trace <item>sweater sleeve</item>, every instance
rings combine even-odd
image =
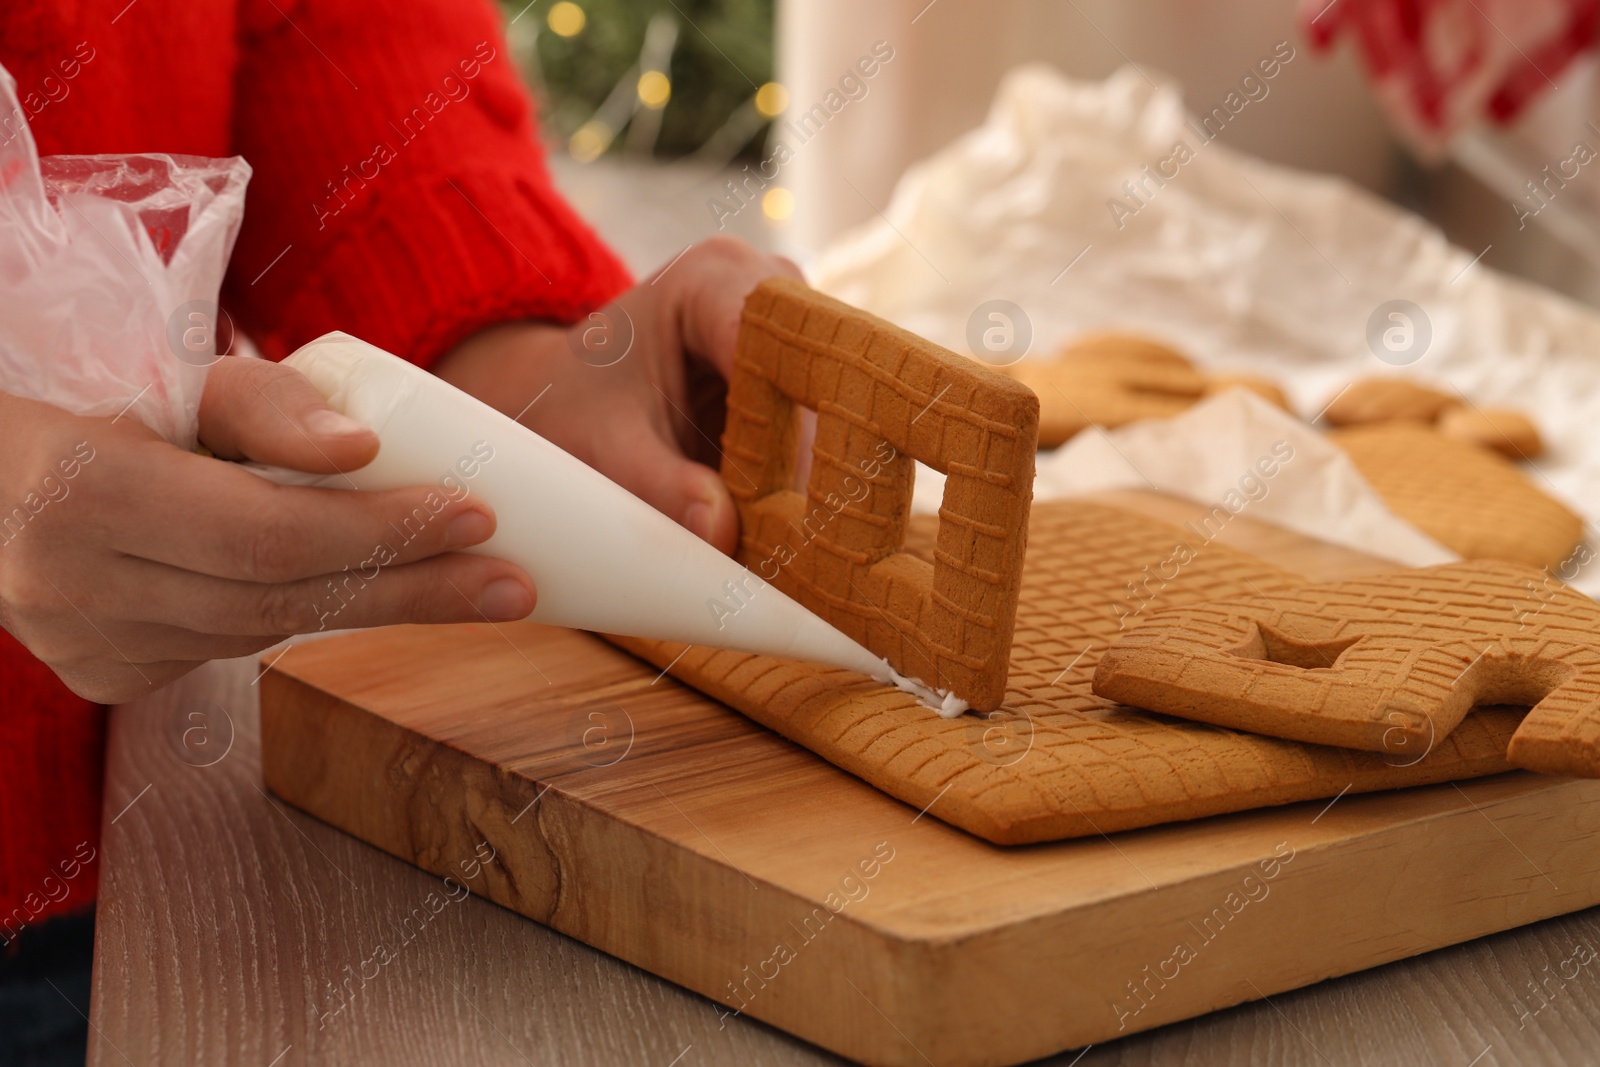
[[[274,359],[328,330],[341,329],[425,366],[470,333],[493,323],[521,318],[571,322],[628,286],[628,272],[554,189],[537,142],[531,105],[508,56],[494,8],[485,0],[414,0],[398,7],[375,7],[352,0],[244,0],[233,134],[236,150],[254,166],[245,217],[225,288],[226,302],[244,330]]]

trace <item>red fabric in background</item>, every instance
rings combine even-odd
[[[1437,155],[1454,135],[1484,120],[1509,123],[1541,94],[1557,86],[1562,72],[1580,53],[1595,48],[1600,19],[1599,0],[1301,0],[1300,19],[1309,41],[1320,50],[1329,50],[1341,36],[1353,37],[1376,93],[1395,124],[1427,154]]]
[[[482,326],[519,317],[571,322],[630,284],[626,270],[552,188],[539,147],[531,109],[500,35],[498,14],[487,0],[416,0],[394,7],[339,0],[8,0],[0,6],[0,61],[12,74],[41,154],[159,152],[245,157],[254,167],[244,221],[223,293],[235,321],[274,359],[328,330],[342,329],[424,365]],[[14,914],[34,922],[93,900],[94,867],[76,875],[65,898],[48,899],[82,840],[98,850],[105,714],[72,694],[8,635],[0,636],[0,938]]]
[[[0,958],[20,932],[52,916],[82,909],[95,900],[98,876],[105,725],[105,709],[68,692],[53,673],[4,631],[0,631],[0,755],[5,767],[0,773]]]

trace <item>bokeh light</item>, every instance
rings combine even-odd
[[[572,37],[582,32],[588,20],[583,9],[569,0],[562,0],[552,6],[547,15],[547,23],[552,32],[562,37]]]
[[[615,131],[601,121],[591,120],[579,128],[569,140],[568,149],[573,159],[581,163],[589,163],[600,157],[609,146],[615,135]]]
[[[755,97],[755,104],[758,111],[767,118],[772,118],[783,112],[788,107],[788,93],[784,86],[776,82],[766,82],[758,90]]]
[[[788,189],[780,186],[776,186],[767,190],[762,197],[761,204],[763,213],[769,220],[782,222],[793,214],[795,204],[794,194]]]
[[[646,108],[659,109],[666,105],[671,95],[671,83],[666,74],[658,70],[645,70],[639,78],[637,85],[638,98]]]

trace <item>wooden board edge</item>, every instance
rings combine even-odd
[[[929,948],[920,942],[899,940],[842,912],[833,914],[788,889],[752,880],[730,864],[624,822],[546,783],[509,773],[378,716],[281,671],[271,670],[261,680],[262,773],[265,786],[285,802],[425,871],[462,882],[460,865],[492,850],[493,862],[481,863],[474,883],[489,900],[709,998],[708,1008],[724,1019],[744,1013],[867,1064],[899,1064],[894,1035],[878,1033],[879,1017],[849,999],[859,995],[881,1003],[896,1003],[896,976],[927,969],[917,958]],[[817,930],[801,954],[807,979],[773,960],[777,930]],[[749,903],[736,914],[715,911],[704,902],[743,898]],[[709,961],[720,957],[749,961],[731,974]],[[832,994],[826,1011],[815,1011],[811,997],[820,989]],[[606,847],[616,834],[635,835],[628,849]],[[292,765],[284,757],[290,751],[318,756]],[[852,974],[855,987],[826,977],[844,970]],[[415,805],[427,814],[414,820],[406,814]],[[599,892],[607,898],[598,904],[585,896]]]
[[[762,890],[731,865],[621,822],[577,798],[482,762],[275,670],[262,678],[262,773],[267,787],[293,805],[441,878],[488,846],[496,858],[484,867],[487,898],[687,988],[747,1014],[852,1058],[887,1067],[921,1064],[925,1053],[944,1067],[1000,1067],[1076,1046],[1099,1042],[1600,903],[1600,858],[1572,845],[1600,829],[1600,782],[1570,781],[1555,789],[1515,794],[1298,850],[1273,879],[1249,863],[1078,909],[948,939],[906,937],[769,884]],[[1192,940],[1214,927],[1220,932],[1177,965],[1172,951],[1190,929]],[[1428,929],[1398,924],[1399,901],[1422,901]],[[326,759],[290,766],[280,756],[288,751],[327,753]],[[706,901],[748,900],[733,916],[707,907]],[[1323,883],[1342,879],[1352,893],[1330,900]],[[710,962],[717,958],[749,961],[735,974]],[[608,848],[616,834],[638,835],[629,849]],[[893,892],[892,867],[874,891]],[[1122,1001],[1106,995],[1108,974]],[[419,804],[428,818],[407,816]]]
[[[981,952],[970,941],[939,946],[934,965],[941,979],[924,1001],[922,1018],[896,1018],[899,1028],[939,1064],[998,1067],[1128,1035],[1600,904],[1600,853],[1584,845],[1600,828],[1600,780],[1554,779],[1548,788],[1521,790],[1519,783],[1490,779],[1476,784],[1488,795],[1415,819],[1297,848],[1293,830],[1262,842],[1263,861],[1283,842],[1294,854],[1271,878],[1255,864],[1240,865],[1058,915],[1043,916],[986,933]],[[1033,987],[989,964],[1026,956],[1034,959]],[[1050,990],[1047,997],[1029,1002],[1021,996],[1036,987]],[[1025,1046],[1017,1039],[1032,1028],[1034,1041]]]

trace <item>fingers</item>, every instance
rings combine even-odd
[[[176,661],[136,664],[117,657],[98,659],[74,665],[51,664],[51,668],[74,693],[83,698],[99,704],[114,704],[135,700],[162,687],[201,665],[199,661]]]
[[[363,566],[402,564],[482,543],[494,532],[494,515],[485,502],[440,485],[375,492],[276,486],[232,464],[171,449],[160,442],[150,442],[148,456],[134,457],[142,476],[137,480],[107,478],[94,488],[106,494],[102,513],[119,517],[106,531],[111,547],[129,555],[217,577],[267,583],[286,582]]]
[[[680,523],[725,554],[732,555],[738,546],[739,521],[736,508],[725,484],[715,471],[698,463],[682,461],[679,485],[684,503]],[[669,514],[673,504],[669,501],[655,506]]]
[[[131,665],[148,675],[146,666],[167,662],[198,662],[214,659],[228,659],[255,654],[282,640],[285,635],[223,635],[198,632],[180,627],[141,622],[119,625],[102,620],[97,632],[85,635],[85,659],[80,662],[70,659],[58,664],[56,668],[71,670],[85,667],[94,660],[108,659],[126,666]],[[100,639],[96,648],[95,636]]]
[[[678,300],[682,339],[687,350],[716,366],[726,378],[731,371],[745,297],[764,279],[774,276],[785,276],[804,281],[803,273],[791,260],[765,253],[732,238],[713,238],[696,245],[670,270],[658,275],[662,284],[671,279]]]
[[[244,357],[226,357],[210,368],[199,412],[199,439],[217,455],[227,459],[243,459],[315,473],[333,473],[358,469],[375,458],[379,445],[376,433],[334,410],[303,375],[291,368],[268,361]]]
[[[673,444],[654,433],[640,420],[633,432],[610,444],[603,469],[619,484],[724,553],[732,554],[738,544],[738,517],[732,497],[719,475],[710,468],[686,459]]]
[[[537,602],[531,580],[518,568],[488,557],[451,555],[363,576],[347,573],[273,587],[214,579],[133,559],[118,569],[112,589],[62,591],[45,610],[35,610],[17,636],[81,696],[106,703],[135,699],[209,659],[249,655],[278,642],[287,634],[400,623],[498,622],[526,618]],[[128,590],[138,594],[135,603],[128,602]]]
[[[453,553],[415,563],[389,566],[371,565],[286,583],[270,584],[215,579],[147,561],[129,560],[118,572],[113,588],[101,594],[95,607],[104,615],[128,614],[128,596],[143,590],[143,596],[126,625],[108,624],[104,634],[132,659],[209,658],[247,654],[291,634],[404,623],[504,622],[527,618],[537,603],[534,583],[519,567],[491,557]]]
[[[41,404],[11,403],[0,397],[16,439],[30,448],[8,450],[0,483],[50,494],[48,510],[33,507],[26,529],[7,538],[0,559],[0,621],[84,697],[101,701],[128,700],[155,689],[207,659],[249,654],[290,633],[406,622],[497,621],[527,617],[536,603],[533,583],[523,571],[502,561],[453,551],[482,543],[494,532],[494,515],[484,502],[442,484],[377,493],[278,487],[229,462],[180,451],[133,423],[76,418]],[[257,445],[279,432],[238,401],[246,384],[259,397],[277,391],[274,415],[288,425],[309,420],[305,383],[266,364],[259,369],[222,371],[206,420],[214,442],[225,452],[287,463],[292,457]]]

